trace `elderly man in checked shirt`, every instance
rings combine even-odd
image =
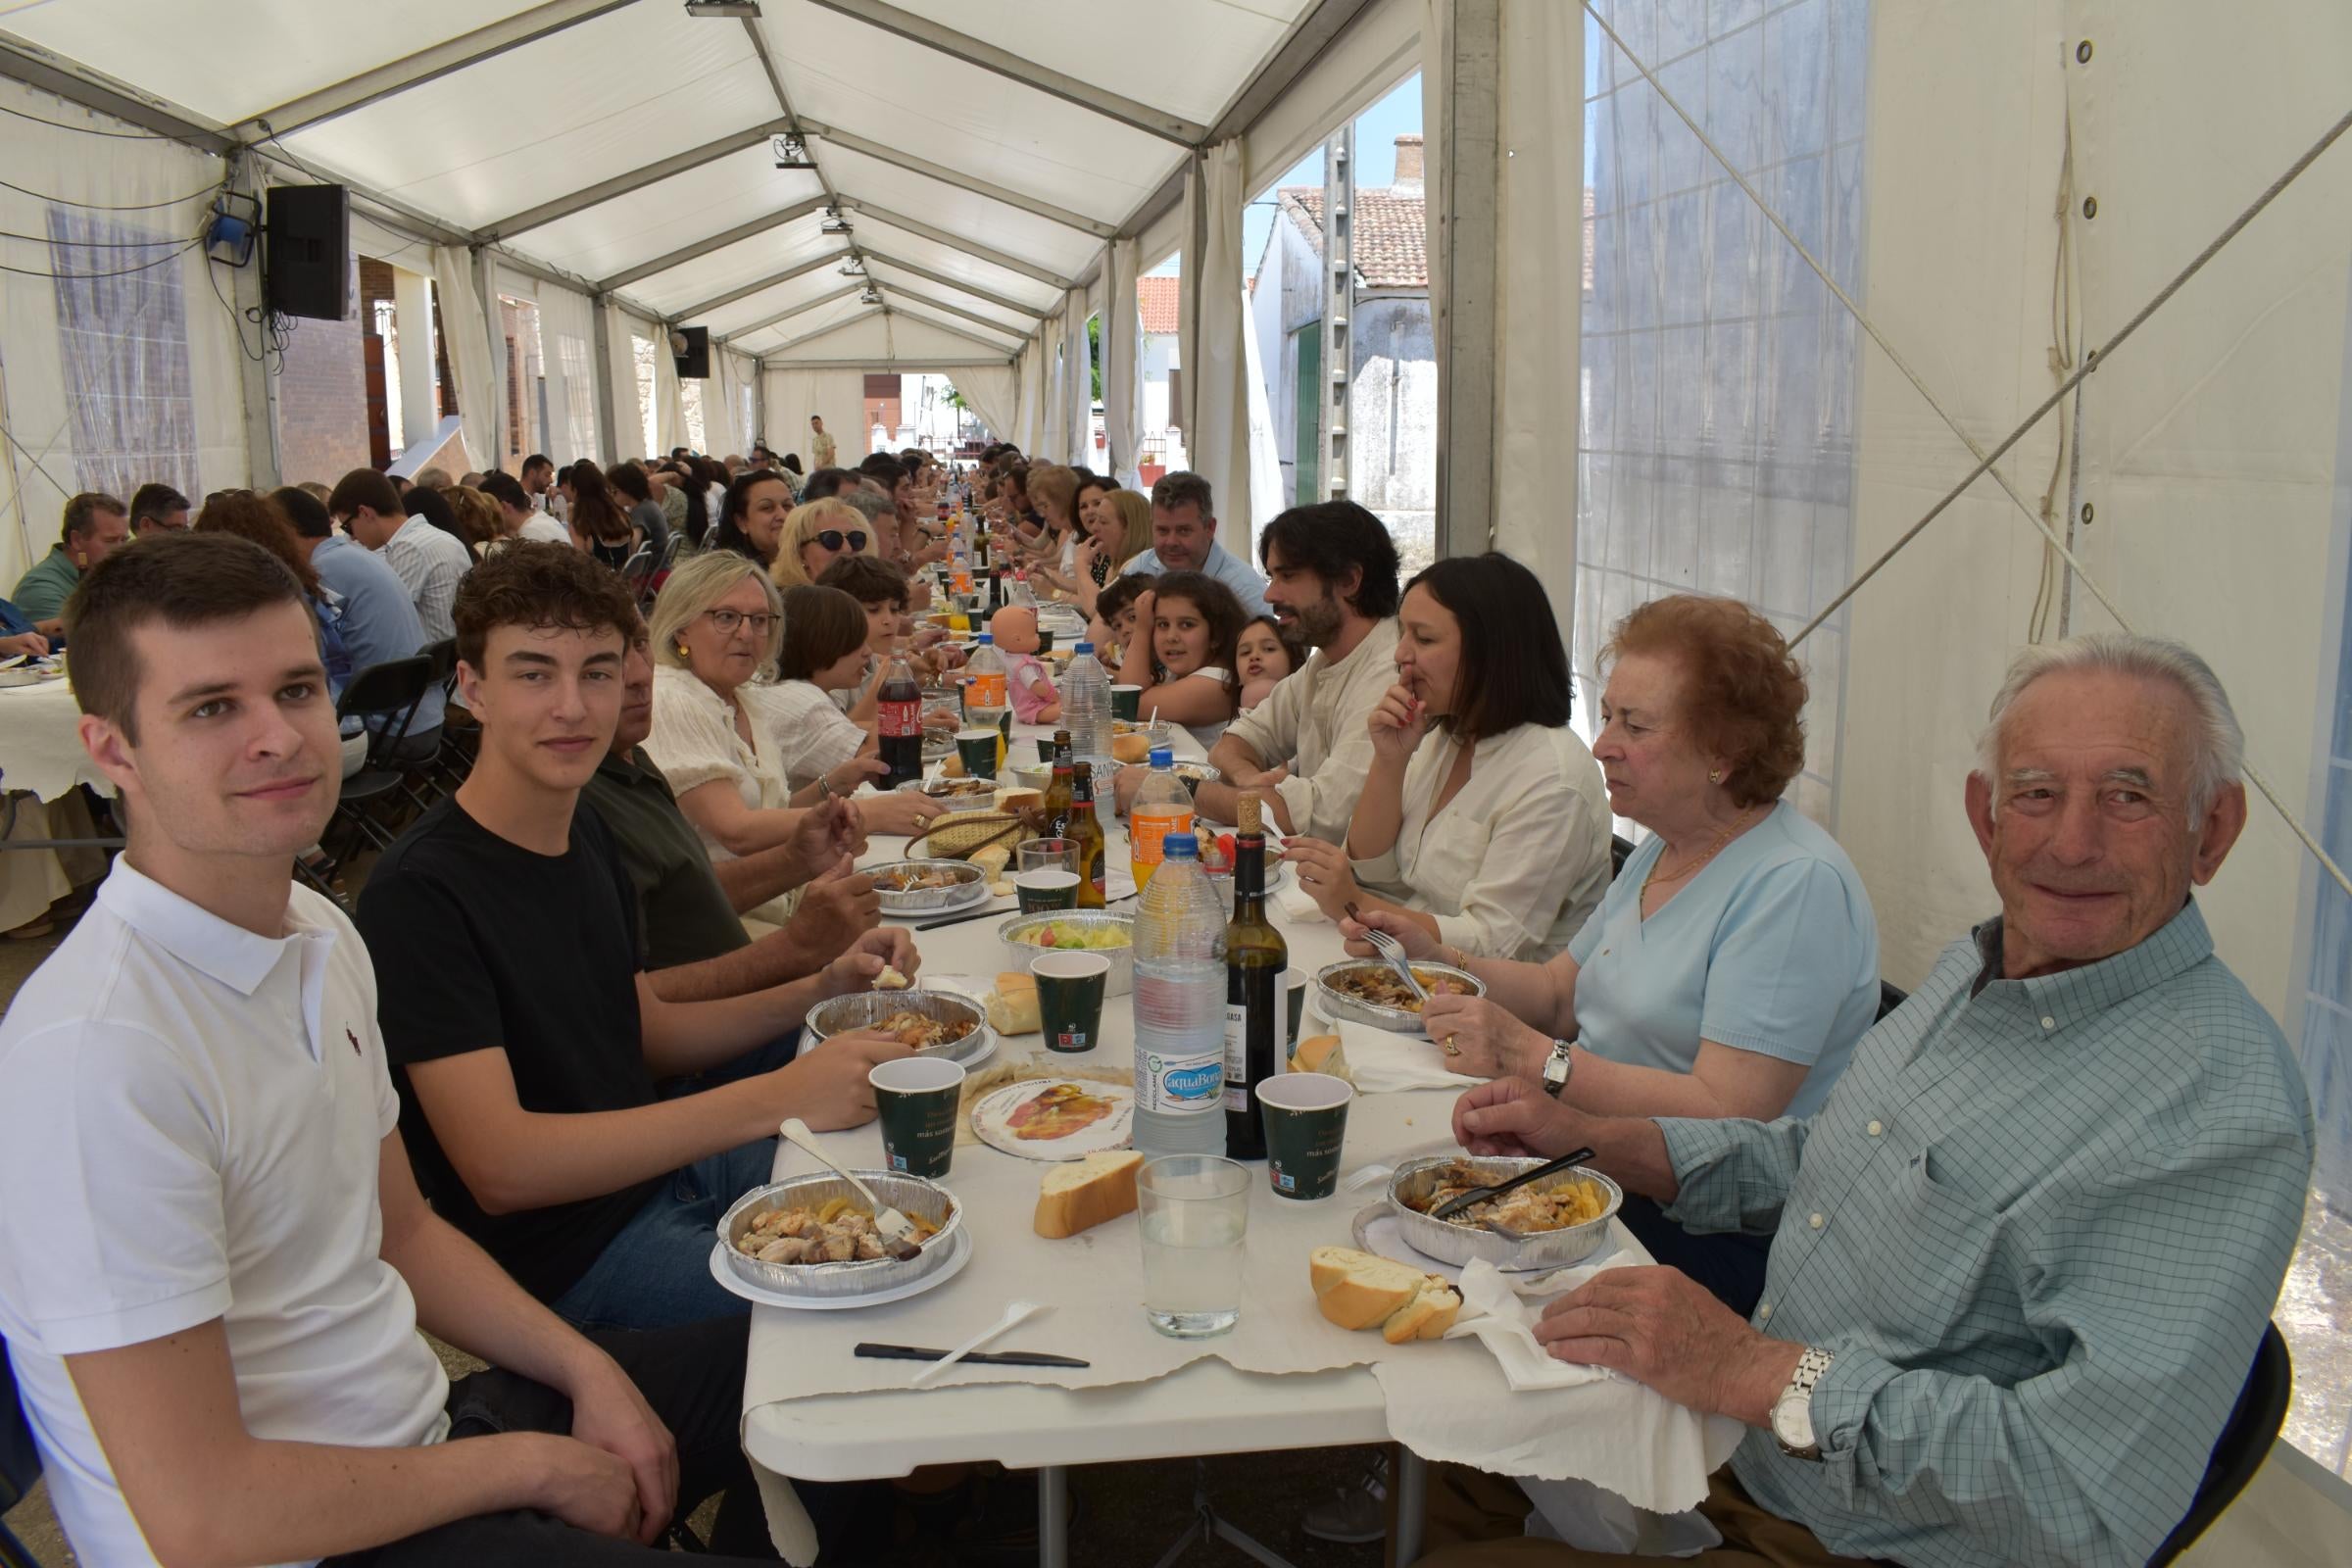
[[[1472,1152],[1556,1154],[1590,1143],[1599,1166],[1692,1228],[1773,1236],[1764,1299],[1744,1322],[1683,1275],[1661,1267],[1609,1270],[1553,1303],[1537,1332],[1558,1358],[1617,1369],[1687,1405],[1751,1426],[1702,1509],[1726,1539],[1701,1563],[1833,1564],[1867,1558],[1931,1568],[2025,1563],[2143,1564],[2186,1510],[2250,1363],[2298,1234],[2314,1143],[2309,1099],[2280,1031],[2219,957],[2191,890],[2210,881],[2246,822],[2239,726],[2212,670],[2184,647],[2154,639],[2098,634],[2027,651],[1997,696],[1965,799],[2002,911],[1947,950],[1915,995],[1863,1039],[1828,1102],[1808,1120],[1601,1119],[1521,1078],[1477,1087],[1456,1104],[1455,1133]],[[1459,1526],[1424,1565],[1632,1563],[1514,1536],[1524,1509],[1472,1498],[1494,1482],[1468,1472],[1433,1501],[1433,1524]]]

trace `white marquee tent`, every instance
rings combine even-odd
[[[633,337],[708,325],[723,389],[756,388],[757,435],[857,426],[863,370],[944,370],[993,429],[1047,457],[1073,456],[1087,417],[1072,347],[1101,314],[1112,466],[1132,469],[1138,443],[1136,274],[1183,257],[1182,427],[1242,549],[1252,522],[1241,211],[1331,131],[1416,70],[1423,77],[1439,382],[1440,548],[1508,548],[1550,584],[1581,671],[1616,614],[1677,585],[1739,593],[1800,627],[2004,439],[2308,152],[2308,168],[1804,644],[1816,690],[1803,805],[1835,828],[1871,887],[1889,978],[1908,984],[1990,901],[1958,800],[1986,698],[2021,642],[2114,620],[2048,542],[2054,534],[2128,621],[2200,647],[2231,689],[2273,794],[2205,901],[2222,952],[2301,1048],[2325,1119],[2322,1190],[2352,1208],[2352,906],[2284,816],[2352,862],[2352,146],[2325,143],[2352,103],[2352,7],[2328,0],[761,0],[757,18],[693,17],[668,0],[61,0],[0,12],[5,272],[0,272],[0,578],[48,546],[63,496],[171,451],[211,486],[274,480],[275,380],[255,355],[257,278],[153,243],[194,236],[214,189],[331,177],[352,187],[356,248],[434,276],[465,409],[496,407],[498,292],[533,297],[553,326],[559,427],[604,458],[641,445],[615,408]],[[122,357],[136,324],[108,319],[89,255],[177,269],[184,353]],[[657,401],[659,445],[682,440],[673,378]],[[1872,322],[1874,342],[1798,255],[1793,237]],[[779,169],[770,136],[802,137],[811,168]]]

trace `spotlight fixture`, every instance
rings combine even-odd
[[[820,226],[820,232],[826,236],[847,235],[852,232],[852,225],[841,214],[838,207],[827,207],[825,219]]]
[[[882,295],[878,288],[869,282],[862,291],[859,296],[860,303],[868,306],[879,306],[882,302]]]
[[[775,167],[780,170],[805,169],[812,170],[816,167],[808,154],[805,139],[797,133],[778,133],[771,136],[770,145]]]
[[[685,9],[688,15],[695,18],[757,19],[762,15],[758,0],[686,0]]]
[[[839,275],[846,277],[860,277],[864,275],[863,265],[859,258],[853,256],[845,261],[838,270]]]

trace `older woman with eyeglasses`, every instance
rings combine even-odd
[[[783,641],[781,598],[756,564],[728,550],[694,557],[674,570],[655,603],[650,625],[655,673],[653,727],[642,751],[668,779],[679,806],[714,860],[740,857],[786,842],[798,817],[788,808],[815,804],[828,792],[845,796],[887,769],[869,754],[850,758],[795,796],[786,783],[785,770],[762,724],[761,678],[770,675]],[[938,809],[917,797],[892,795],[858,803],[859,823],[867,832],[909,834]],[[772,905],[753,914],[781,924]]]
[[[863,514],[846,501],[834,496],[797,507],[786,516],[770,569],[770,577],[778,591],[810,585],[836,560],[851,554],[874,554],[875,533]]]

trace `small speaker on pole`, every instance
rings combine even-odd
[[[691,326],[672,329],[671,337],[677,373],[682,378],[706,379],[710,376],[710,335],[708,326]]]
[[[264,276],[266,304],[271,311],[288,316],[333,320],[348,319],[351,300],[348,189],[338,184],[269,186],[264,230]]]

